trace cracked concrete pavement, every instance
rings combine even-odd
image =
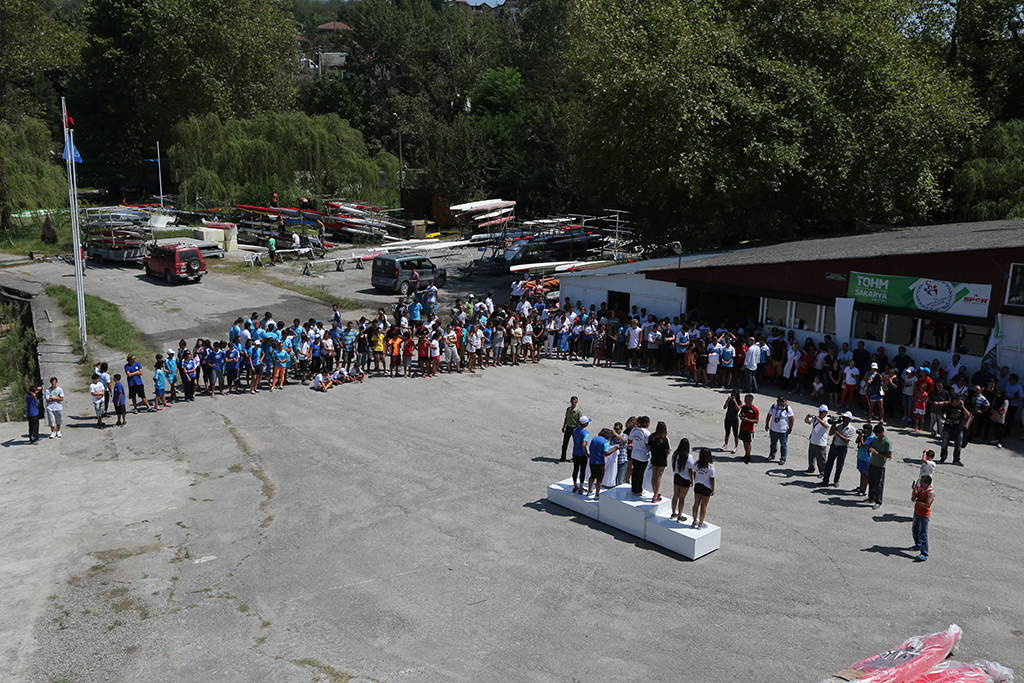
[[[641,413],[667,422],[672,441],[686,435],[694,446],[719,447],[722,393],[680,385],[674,378],[546,360],[540,364],[432,379],[374,378],[320,395],[294,384],[281,393],[205,398],[155,414],[131,416],[125,429],[67,428],[65,439],[24,447],[22,425],[0,424],[0,500],[10,532],[0,541],[0,613],[19,615],[0,625],[0,672],[10,681],[308,681],[316,674],[327,680],[430,681],[702,680],[818,680],[862,658],[956,622],[965,629],[959,659],[990,658],[1017,669],[1024,667],[1024,596],[1017,590],[1024,539],[1019,531],[1024,493],[1021,440],[1003,450],[973,445],[964,452],[965,468],[939,467],[929,562],[911,562],[909,485],[921,450],[935,443],[897,428],[884,507],[874,512],[850,493],[856,474],[848,462],[840,490],[818,488],[801,473],[808,427],[798,424],[787,469],[764,463],[767,439],[757,434],[752,465],[718,452],[719,480],[708,518],[723,527],[722,548],[694,563],[544,501],[546,485],[571,473],[557,458],[561,417],[569,394],[575,395],[598,427]],[[116,302],[153,346],[224,333],[236,314],[270,310],[280,319],[328,315],[326,305],[270,286],[212,272],[201,284],[169,288],[113,267],[89,271],[88,291]],[[43,264],[0,271],[0,284],[19,278],[58,282],[65,264]],[[325,275],[339,295],[366,289],[368,270]],[[761,394],[756,403],[763,411],[773,398]]]

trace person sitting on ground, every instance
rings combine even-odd
[[[322,373],[318,373],[314,378],[313,385],[314,390],[325,392],[331,388],[334,384],[331,375]]]

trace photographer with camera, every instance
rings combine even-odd
[[[835,466],[835,476],[830,486],[837,487],[839,482],[850,442],[856,437],[856,430],[851,424],[852,414],[848,411],[841,415],[830,418],[830,427],[829,434],[832,438],[832,444],[829,450],[827,464],[822,472],[823,478],[820,486],[828,486],[830,476]]]
[[[810,442],[808,454],[808,469],[804,474],[815,474],[815,463],[818,471],[824,473],[826,458],[827,441],[831,425],[829,420],[827,405],[821,404],[818,415],[809,414],[805,416],[805,423],[811,425]]]

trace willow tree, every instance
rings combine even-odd
[[[910,19],[913,2],[897,0],[705,0],[683,4],[673,0],[579,0],[574,9],[573,62],[588,87],[587,100],[579,107],[578,152],[582,174],[595,201],[615,201],[634,208],[649,243],[678,239],[695,248],[759,239],[781,239],[848,230],[864,221],[921,222],[943,206],[942,182],[963,144],[982,122],[966,86],[950,77],[936,61],[912,47],[903,29]]]
[[[398,159],[385,152],[370,155],[361,134],[336,115],[310,116],[300,113],[270,113],[255,118],[222,120],[216,115],[190,119],[179,124],[174,130],[175,144],[168,150],[171,163],[180,174],[182,199],[189,204],[201,201],[265,205],[272,191],[278,192],[283,202],[293,202],[300,196],[326,195],[364,200],[371,203],[394,204],[398,201],[397,179]]]
[[[52,154],[54,150],[48,128],[42,121],[25,116],[19,116],[8,122],[0,121],[0,225],[5,230],[13,229],[10,220],[11,214],[26,209],[52,209],[66,206],[68,200],[66,179],[61,166],[54,162]]]

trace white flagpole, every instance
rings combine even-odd
[[[79,230],[79,219],[77,193],[77,176],[75,166],[75,151],[73,139],[73,131],[68,124],[65,99],[62,97],[62,123],[64,130],[67,169],[69,188],[69,203],[70,209],[74,256],[77,306],[79,322],[80,339],[83,355],[87,355],[87,330],[84,297],[84,262],[82,258],[81,245]]]
[[[156,144],[157,148],[157,154],[158,174],[159,184],[160,200],[160,204],[161,208],[164,208],[164,196],[162,182],[162,168],[160,154],[160,144],[158,140]]]

